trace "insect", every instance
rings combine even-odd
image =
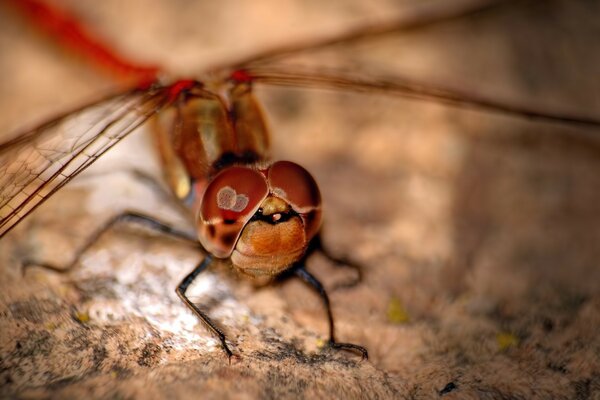
[[[249,275],[276,275],[289,268],[320,292],[329,311],[330,341],[332,347],[356,350],[366,357],[366,349],[354,344],[338,343],[333,337],[333,321],[328,305],[328,299],[319,282],[302,267],[311,241],[318,250],[318,230],[320,223],[320,199],[313,178],[299,165],[283,162],[267,165],[268,138],[260,112],[251,93],[251,85],[265,83],[381,91],[387,93],[432,98],[455,103],[467,103],[511,113],[585,124],[595,124],[595,120],[585,120],[559,115],[549,115],[535,110],[508,106],[437,89],[428,90],[396,80],[362,77],[323,70],[279,69],[268,62],[280,55],[298,50],[287,48],[212,70],[215,89],[209,89],[212,83],[182,80],[169,84],[143,82],[139,87],[60,118],[5,143],[0,147],[2,187],[2,233],[6,232],[46,198],[87,167],[119,140],[154,115],[175,123],[159,124],[157,136],[162,139],[161,154],[175,195],[198,212],[199,241],[216,257],[230,258],[234,266]],[[202,311],[185,297],[186,288],[194,277],[208,266],[212,259],[210,255],[178,286],[178,294],[216,334],[228,356],[233,355],[223,334]],[[180,234],[165,225],[135,214],[128,214],[127,218],[146,222],[168,233]],[[73,131],[64,128],[76,118],[92,120],[89,128]],[[29,163],[32,157],[43,161],[32,172],[18,168]],[[202,131],[201,140],[190,135],[202,124],[215,126]],[[198,111],[213,113],[206,120],[198,119]],[[30,149],[52,149],[50,156],[39,150],[33,157]],[[273,238],[288,240],[281,245],[273,246]],[[222,88],[228,89],[227,98],[216,95]]]

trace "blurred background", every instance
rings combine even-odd
[[[20,276],[19,260],[28,256],[65,265],[90,234],[112,215],[129,208],[144,211],[184,228],[192,228],[168,197],[126,171],[136,168],[161,176],[143,132],[136,132],[0,240],[0,391],[4,396],[27,395],[130,397],[204,394],[208,397],[289,398],[316,397],[349,398],[593,398],[600,393],[599,287],[600,225],[599,129],[544,121],[381,94],[255,86],[272,131],[274,158],[296,161],[313,173],[321,186],[325,206],[324,242],[332,251],[364,265],[364,282],[348,289],[334,289],[352,274],[314,256],[308,267],[330,289],[339,340],[361,344],[369,349],[369,363],[352,355],[320,351],[327,329],[319,298],[299,281],[258,288],[228,273],[226,265],[200,277],[191,294],[223,326],[242,359],[230,367],[216,342],[177,299],[174,288],[203,255],[181,243],[123,227],[112,230],[87,252],[73,272],[63,275],[37,269]],[[371,2],[259,1],[252,2],[154,1],[57,1],[118,50],[135,61],[163,65],[167,76],[202,77],[202,71],[275,47],[333,36],[358,26],[378,26],[395,19],[420,21],[412,28],[284,58],[277,64],[335,69],[367,77],[402,78],[428,86],[443,87],[515,105],[583,117],[600,115],[600,26],[598,1],[388,1]],[[120,89],[119,83],[54,45],[0,1],[0,138]]]

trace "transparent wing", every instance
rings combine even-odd
[[[411,12],[379,25],[351,29],[335,37],[273,49],[233,63],[234,67],[246,70],[254,81],[270,85],[303,86],[383,93],[524,117],[576,125],[585,128],[581,133],[598,135],[600,120],[599,81],[586,78],[595,76],[600,60],[599,53],[590,50],[596,45],[592,38],[587,44],[575,38],[586,37],[586,32],[561,16],[522,2],[476,1],[460,1],[417,5]]]
[[[461,107],[471,107],[499,113],[522,117],[575,125],[593,130],[600,130],[600,118],[593,115],[576,114],[557,110],[549,110],[529,104],[520,104],[516,102],[506,102],[476,93],[467,92],[456,89],[418,82],[406,77],[395,76],[391,77],[379,76],[375,77],[366,75],[359,76],[340,71],[332,70],[326,71],[322,69],[316,70],[291,66],[279,67],[254,67],[250,65],[245,69],[254,82],[280,86],[305,87],[311,87],[323,89],[338,89],[362,92],[380,92],[386,94],[421,100],[435,101]]]
[[[0,238],[45,200],[93,162],[167,103],[166,91],[162,88],[149,91],[134,90],[95,103],[66,114],[0,145]]]

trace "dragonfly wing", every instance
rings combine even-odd
[[[600,110],[596,100],[600,85],[596,80],[581,78],[595,76],[600,58],[589,49],[582,58],[577,50],[583,45],[573,38],[584,37],[586,33],[577,26],[569,26],[569,36],[546,28],[566,22],[550,12],[522,2],[462,1],[416,5],[414,11],[395,19],[352,29],[331,38],[272,49],[232,64],[232,69],[244,69],[254,81],[272,85],[342,89],[363,92],[377,92],[516,116],[569,124],[585,128],[583,134],[591,133],[597,135],[600,128]],[[565,102],[566,97],[575,101]],[[531,39],[523,42],[523,36]]]
[[[596,131],[600,130],[600,116],[577,114],[550,109],[516,101],[505,101],[482,95],[478,93],[416,81],[408,77],[396,76],[376,76],[365,74],[352,74],[342,70],[328,69],[323,68],[319,69],[304,68],[290,65],[282,66],[254,67],[250,65],[245,70],[254,82],[280,86],[303,87],[310,87],[324,89],[339,89],[360,92],[379,92],[389,95],[398,96],[415,99],[433,101],[461,107],[468,107],[521,117],[544,120],[560,123],[571,124]]]
[[[164,106],[168,101],[163,88],[150,91],[133,90],[86,106],[74,112],[70,112],[39,127],[0,144],[0,237],[70,180],[89,166],[108,150]]]

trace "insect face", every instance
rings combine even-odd
[[[318,231],[321,221],[320,192],[312,176],[302,167],[294,163],[286,161],[279,161],[264,169],[237,166],[229,167],[220,172],[208,185],[203,195],[198,214],[198,224],[199,240],[206,249],[216,256],[222,258],[230,257],[234,266],[242,272],[251,276],[276,275],[301,258],[310,240]]]
[[[203,194],[198,213],[198,238],[205,249],[221,259],[231,257],[233,265],[242,272],[252,276],[267,275],[276,275],[301,258],[309,242],[317,232],[321,223],[321,196],[315,181],[308,171],[297,164],[287,161],[279,161],[264,169],[243,166],[236,166],[225,168],[208,184]]]

